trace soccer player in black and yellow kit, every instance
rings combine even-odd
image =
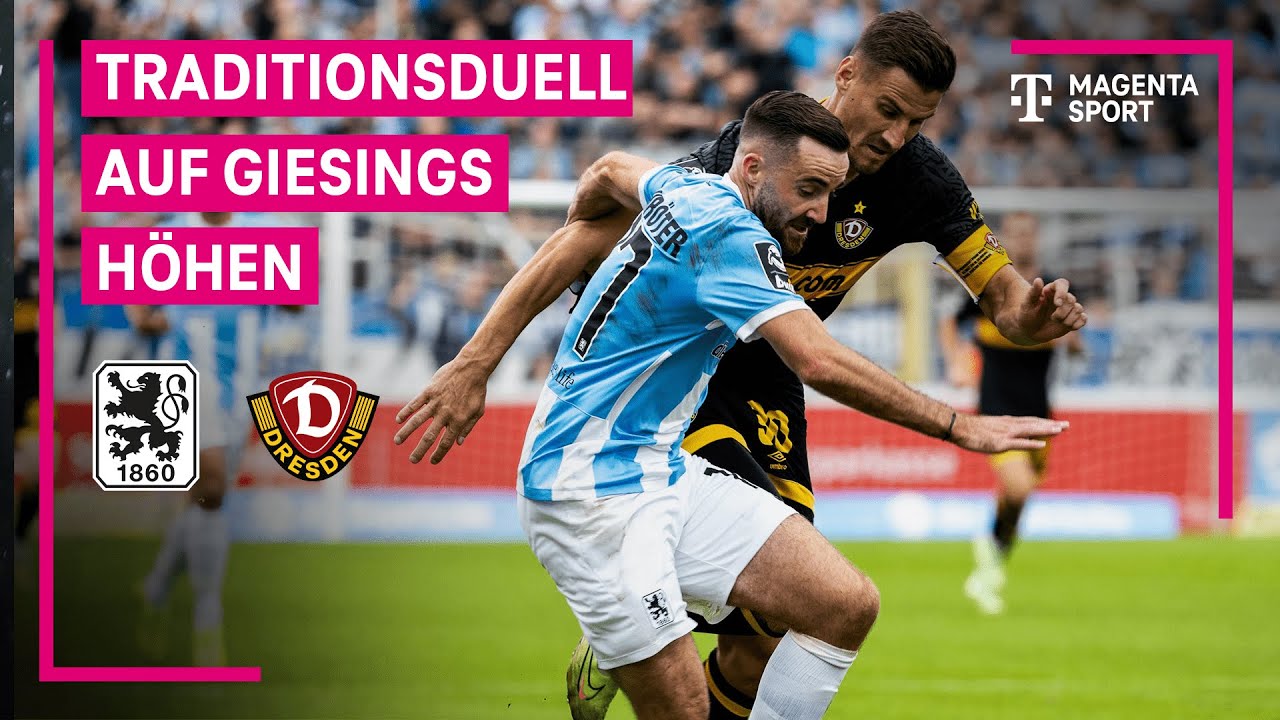
[[[939,319],[939,339],[950,383],[963,387],[973,385],[973,346],[961,338],[960,326],[973,321],[973,342],[980,354],[979,410],[982,414],[1051,417],[1048,393],[1049,374],[1057,343],[1064,341],[1069,352],[1083,352],[1080,336],[1074,332],[1057,341],[1028,346],[1007,340],[967,296],[958,311]],[[967,579],[963,590],[987,615],[1003,612],[1004,564],[1016,539],[1021,515],[1029,496],[1043,480],[1047,466],[1049,446],[1033,451],[1010,451],[989,456],[999,482],[994,522],[989,533],[981,533],[974,537],[975,568]],[[1038,217],[1025,211],[1006,215],[1001,226],[1001,242],[1015,260],[1014,267],[1024,277],[1033,277],[1038,268]]]
[[[956,167],[933,143],[919,133],[924,122],[932,116],[955,75],[955,56],[946,41],[918,14],[906,11],[883,14],[868,25],[854,51],[839,64],[834,91],[823,104],[840,119],[851,139],[849,180],[831,197],[826,222],[810,228],[804,249],[785,259],[792,285],[820,317],[827,318],[863,274],[896,246],[912,242],[930,242],[976,297],[982,310],[1006,336],[1026,345],[1051,340],[1083,325],[1086,316],[1065,283],[1028,282],[1013,270]],[[455,360],[438,370],[427,387],[397,415],[399,443],[430,421],[410,457],[416,463],[434,448],[430,459],[438,463],[455,443],[465,437],[483,413],[487,379],[525,326],[585,272],[593,271],[631,224],[632,216],[619,215],[570,224],[551,237],[508,285],[476,333]],[[814,500],[808,472],[803,388],[798,378],[765,343],[736,344],[723,358],[683,447],[773,493],[812,520]],[[747,717],[766,663],[784,630],[763,618],[736,612],[725,618],[706,608],[714,623],[703,623],[701,630],[720,633],[719,646],[706,663],[713,718]],[[602,717],[617,688],[593,666],[589,648],[580,643],[569,671],[571,709],[576,720]],[[728,124],[717,138],[677,163],[715,173],[727,172],[737,149],[739,122]],[[880,401],[871,388],[864,412],[890,418],[899,410]]]

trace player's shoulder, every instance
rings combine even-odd
[[[924,195],[943,199],[962,198],[970,195],[969,187],[961,172],[943,150],[924,134],[918,134],[887,161],[880,171],[868,178],[877,183],[890,183],[904,187],[910,187],[917,196]]]
[[[644,180],[650,193],[650,202],[660,194],[664,197],[687,197],[691,202],[685,203],[684,212],[701,216],[713,216],[718,212],[746,211],[741,194],[732,181],[725,176],[694,167],[669,164],[653,168]]]
[[[684,167],[722,175],[728,172],[732,165],[740,138],[741,120],[733,120],[723,126],[715,139],[708,141],[689,154],[675,160],[672,164]]]

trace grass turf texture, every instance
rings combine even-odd
[[[997,618],[980,617],[960,592],[971,561],[965,543],[843,544],[840,548],[874,578],[883,592],[882,616],[829,713],[828,718],[1063,719],[1280,718],[1280,604],[1280,541],[1193,538],[1159,543],[1026,543],[1017,548],[1010,570],[1007,614]],[[563,670],[579,633],[569,611],[526,547],[516,545],[236,545],[225,595],[229,661],[263,666],[261,685],[39,685],[34,682],[35,600],[32,588],[18,590],[16,706],[17,717],[294,718],[565,719]],[[150,563],[155,543],[123,540],[62,540],[56,550],[56,657],[59,665],[154,665],[139,649],[135,630],[140,611],[133,588]],[[183,580],[170,605],[168,664],[183,664],[190,655],[190,595]],[[633,717],[620,700],[610,718]]]

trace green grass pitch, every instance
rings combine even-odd
[[[969,565],[968,546],[959,543],[843,544],[840,548],[876,580],[883,595],[882,615],[827,717],[836,719],[1077,720],[1280,718],[1280,541],[1195,538],[1155,543],[1024,543],[1012,558],[1006,616],[981,618],[959,591]],[[226,594],[228,647],[231,663],[263,666],[260,685],[39,685],[34,682],[34,590],[18,589],[17,717],[292,718],[565,719],[563,669],[579,633],[567,608],[527,548],[519,545],[237,545],[233,550]],[[155,543],[125,540],[62,540],[56,548],[56,658],[59,665],[151,665],[135,639],[139,612],[133,589],[148,566]],[[168,664],[182,664],[190,654],[190,595],[183,581],[170,607]],[[633,717],[621,701],[610,718]]]

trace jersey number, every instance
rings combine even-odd
[[[574,351],[581,360],[585,358],[594,340],[623,294],[636,278],[640,270],[651,260],[653,253],[653,244],[644,234],[641,228],[641,218],[637,217],[625,237],[618,244],[632,252],[632,257],[612,279],[604,292],[592,308],[574,343]]]

